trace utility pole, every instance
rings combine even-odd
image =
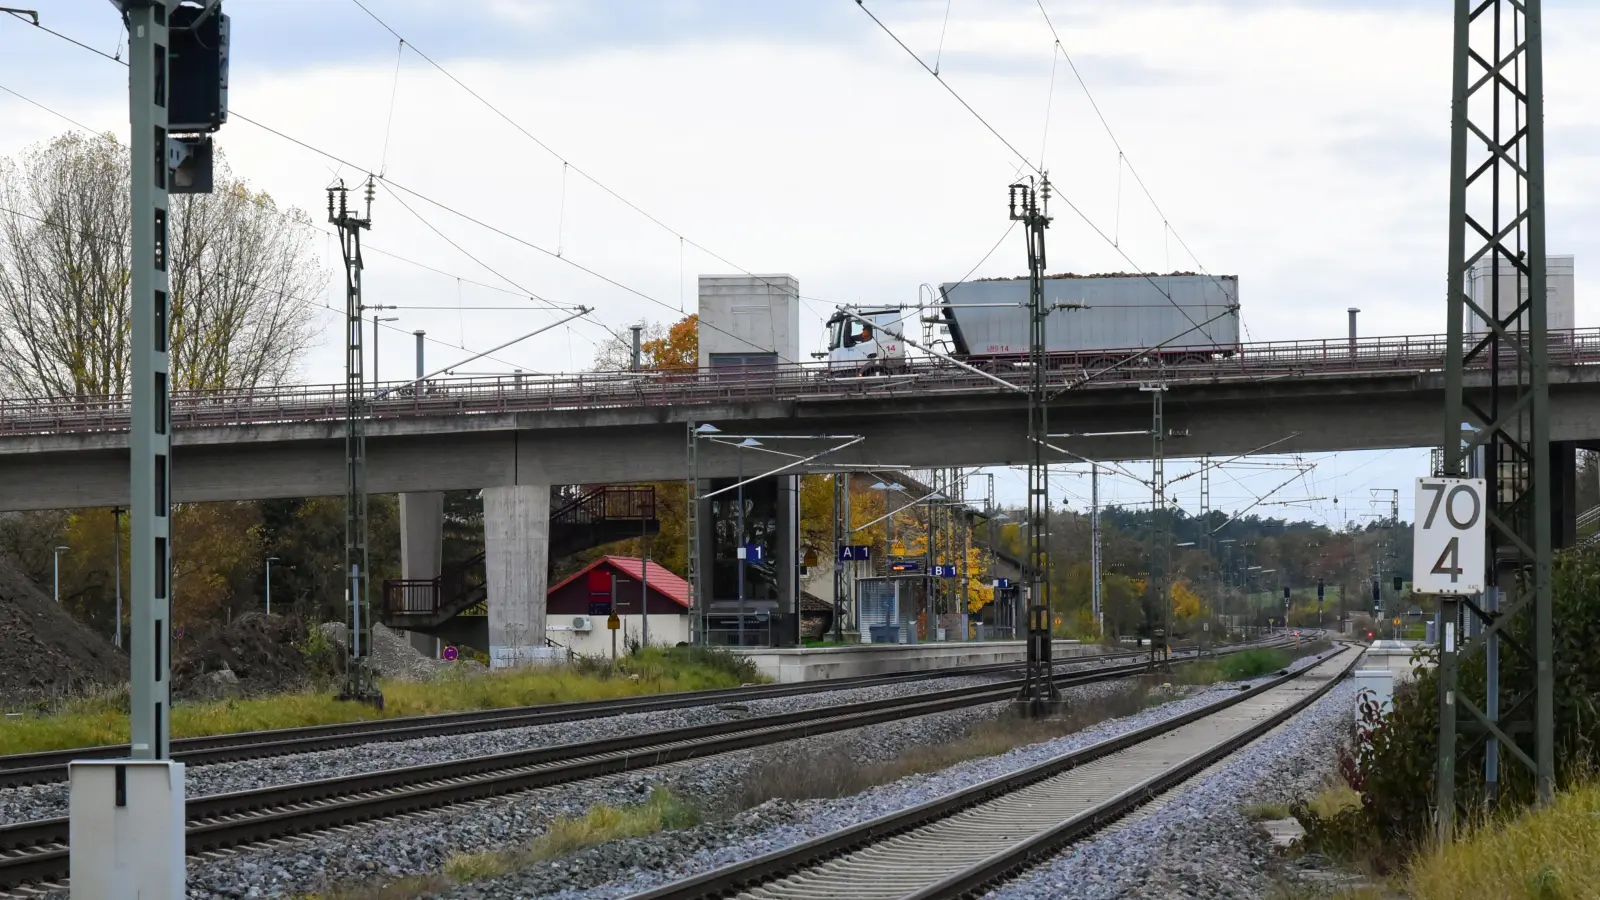
[[[1091,464],[1091,510],[1090,514],[1091,540],[1090,552],[1091,558],[1091,600],[1092,612],[1097,626],[1104,635],[1104,621],[1102,601],[1102,577],[1100,504],[1099,500],[1098,483],[1099,464]]]
[[[632,334],[631,349],[631,371],[636,372],[641,371],[642,331],[644,326],[641,325],[630,326],[630,330]]]
[[[115,593],[114,646],[120,649],[123,647],[122,630],[122,619],[123,603],[121,566],[122,518],[124,511],[121,507],[113,508],[114,523],[114,571]]]
[[[368,597],[370,565],[366,486],[366,395],[364,382],[362,337],[363,329],[361,232],[371,227],[370,209],[375,187],[369,177],[365,190],[366,216],[356,216],[348,207],[348,191],[342,181],[328,189],[328,220],[336,227],[341,244],[346,290],[346,514],[345,518],[346,584],[351,626],[345,681],[340,699],[371,703],[381,708],[383,702],[369,664],[371,612]]]
[[[1203,537],[1201,545],[1208,576],[1214,574],[1214,565],[1212,531],[1210,524],[1211,493],[1209,456],[1200,457],[1200,499],[1199,503]],[[1200,637],[1200,651],[1203,656],[1211,620],[1204,606],[1206,596],[1216,589],[1216,578],[1208,577],[1200,592],[1202,606],[1201,610],[1202,630]]]
[[[1486,482],[1487,560],[1485,606],[1466,596],[1440,596],[1439,725],[1436,777],[1437,840],[1443,845],[1453,840],[1457,810],[1458,714],[1464,712],[1471,730],[1465,749],[1472,754],[1480,740],[1492,740],[1533,771],[1538,802],[1551,803],[1555,784],[1552,578],[1552,461],[1549,433],[1544,137],[1541,0],[1456,0],[1454,33],[1448,282],[1443,475],[1466,476],[1469,460],[1481,451]],[[1460,660],[1510,632],[1513,624],[1525,624],[1528,640],[1504,640],[1504,646],[1524,657],[1525,682],[1504,685],[1515,700],[1508,707],[1521,721],[1501,727],[1497,658],[1492,661],[1486,694],[1474,699],[1459,683]],[[1490,269],[1487,295],[1474,297],[1468,286],[1474,263]],[[1462,379],[1465,368],[1486,362],[1488,385],[1469,390]],[[1484,623],[1478,635],[1458,641],[1463,611]],[[1486,754],[1486,775],[1495,772]]]
[[[1024,223],[1029,271],[1029,316],[1030,322],[1029,459],[1027,475],[1029,542],[1028,567],[1025,577],[1028,596],[1027,672],[1018,700],[1032,712],[1040,711],[1045,705],[1059,702],[1060,696],[1053,682],[1052,643],[1053,612],[1049,586],[1049,467],[1047,455],[1048,425],[1048,364],[1046,322],[1049,310],[1044,299],[1044,277],[1046,269],[1045,232],[1051,221],[1048,212],[1050,185],[1047,175],[1042,176],[1037,192],[1031,182],[1010,184],[1009,218]]]
[[[375,388],[381,381],[379,363],[379,348],[380,344],[379,335],[381,323],[398,321],[398,317],[380,317],[375,314],[372,319],[373,331],[373,366],[371,383]],[[373,310],[390,310],[398,308],[392,305],[373,305],[365,308]]]
[[[1149,554],[1150,577],[1147,595],[1156,607],[1155,614],[1151,619],[1152,631],[1151,666],[1167,666],[1171,603],[1167,585],[1168,555],[1170,551],[1170,537],[1167,519],[1164,466],[1164,421],[1163,398],[1166,387],[1160,380],[1142,385],[1140,389],[1152,394],[1152,497],[1151,544]]]

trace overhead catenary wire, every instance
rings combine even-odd
[[[658,227],[710,257],[750,277],[760,280],[770,288],[779,287],[746,268],[735,263],[724,256],[689,238],[680,231],[638,205],[563,155],[426,53],[413,42],[405,39],[398,31],[360,0],[350,0],[377,24],[495,115],[563,165],[562,216],[564,221],[565,189],[566,173],[568,169]],[[564,250],[558,234],[557,251],[559,256]]]

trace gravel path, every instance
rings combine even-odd
[[[747,859],[941,796],[987,779],[1161,721],[1238,692],[1238,684],[1224,684],[1128,717],[1111,720],[1059,739],[1024,747],[998,756],[968,761],[936,773],[912,776],[842,799],[798,802],[772,801],[729,819],[706,826],[639,839],[612,842],[495,879],[454,888],[438,896],[452,900],[547,897],[562,900],[612,900],[714,868]],[[1105,696],[1121,688],[1111,685],[1090,685],[1064,692],[1070,702]],[[1308,657],[1293,664],[1294,669],[1316,662]]]
[[[735,721],[745,718],[990,684],[1003,679],[993,676],[962,676],[799,695],[741,703],[731,711],[709,706],[637,713],[518,728],[363,745],[349,748],[188,768],[187,792],[190,797],[247,790],[498,753],[631,735],[649,731]],[[0,790],[0,825],[67,815],[68,791],[65,782]]]
[[[1089,841],[1078,844],[1052,862],[987,895],[987,900],[1094,900],[1129,897],[1216,898],[1255,898],[1272,896],[1277,885],[1271,874],[1273,855],[1262,833],[1242,812],[1253,803],[1288,802],[1319,790],[1333,768],[1336,749],[1348,734],[1356,686],[1347,679],[1309,708],[1242,751],[1215,765],[1151,807]]]

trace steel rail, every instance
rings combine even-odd
[[[367,402],[372,419],[601,408],[630,408],[768,400],[785,402],[873,396],[927,396],[940,393],[993,394],[999,390],[990,380],[937,361],[911,360],[893,384],[880,379],[842,377],[826,363],[701,372],[595,373],[440,379],[402,396],[390,395]],[[1182,352],[1162,365],[1162,377],[1170,384],[1313,376],[1412,375],[1443,370],[1448,341],[1441,335],[1345,339],[1243,343],[1229,356]],[[341,419],[345,405],[342,385],[288,385],[262,388],[174,391],[170,422],[177,429],[323,421]],[[126,431],[128,418],[128,397],[119,394],[63,398],[0,398],[0,435]],[[1551,332],[1550,360],[1553,365],[1600,363],[1600,327]],[[1104,362],[1144,351],[1132,348],[1054,354],[1051,359],[1064,372],[1092,371]],[[1148,366],[1128,366],[1081,386],[1080,390],[1112,388],[1149,377]],[[1029,374],[1013,365],[1019,358],[983,358],[995,378],[1023,385]],[[1482,355],[1473,364],[1488,367],[1492,360]]]
[[[191,799],[187,807],[187,853],[192,854],[478,800],[876,724],[1011,699],[1020,684],[1019,680],[987,685],[677,729],[444,762]],[[67,876],[69,819],[60,817],[0,827],[0,890],[26,883],[59,881]],[[1056,676],[1063,687],[1134,676],[1147,670],[1144,662]]]
[[[1314,665],[1281,676],[1224,700],[926,802],[774,852],[629,896],[626,900],[689,900],[734,896],[756,900],[839,895],[843,880],[851,897],[932,900],[966,897],[1101,827],[1250,742],[1319,699],[1357,664],[1359,652],[1318,686],[1265,715],[1240,714],[1250,724],[1195,751],[1179,750],[1180,761],[1125,759],[1140,750],[1163,746],[1169,758],[1184,729],[1212,722],[1242,704],[1250,704],[1314,671],[1322,671],[1351,648],[1341,647]],[[990,840],[1012,844],[1006,850],[984,856],[974,865],[960,865],[960,857],[984,850],[976,835],[959,830],[961,817],[990,826]],[[1089,807],[1058,816],[1049,805],[1054,793],[1059,800],[1062,779],[1078,777],[1075,799],[1101,794]],[[1121,766],[1137,773],[1132,784],[1116,788],[1111,773]]]
[[[559,723],[626,714],[699,707],[937,679],[998,674],[1021,669],[1021,661],[849,677],[823,681],[669,693],[593,701],[581,701],[403,717],[177,739],[171,742],[172,759],[194,766],[344,748],[369,744]],[[124,757],[130,752],[127,744],[74,748],[0,756],[0,789],[66,780],[66,765],[73,760]],[[1140,658],[1148,654],[1129,652],[1064,659],[1058,665],[1093,664]]]

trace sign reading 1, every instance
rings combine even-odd
[[[1486,561],[1485,481],[1481,479],[1451,478],[1418,478],[1414,503],[1413,591],[1418,593],[1463,596],[1481,593],[1484,588]]]

